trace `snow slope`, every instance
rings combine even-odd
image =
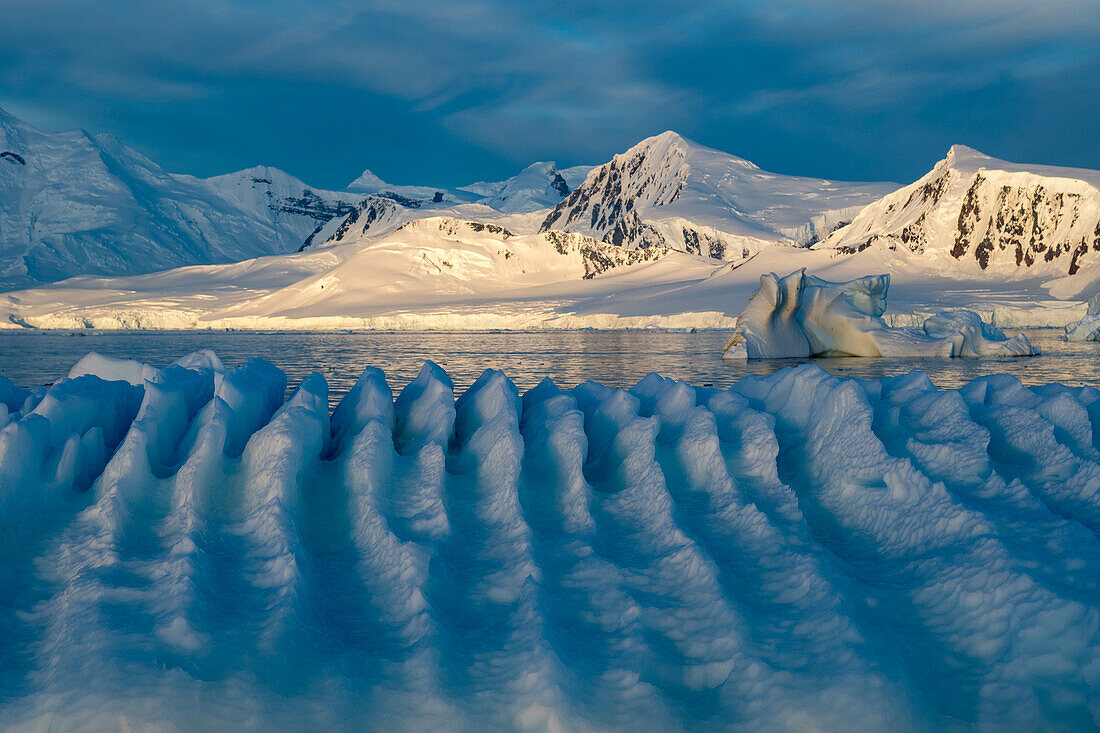
[[[714,271],[714,261],[665,249],[629,250],[599,242],[583,235],[558,232],[517,235],[497,225],[434,216],[405,223],[388,236],[308,250],[298,254],[264,258],[229,265],[192,267],[128,278],[77,278],[40,289],[0,294],[0,318],[7,327],[190,328],[260,327],[265,328],[570,328],[580,326],[729,326],[718,313],[620,313],[599,307],[615,293],[647,293],[682,288],[684,279],[701,280]],[[577,303],[587,304],[600,312],[577,316]]]
[[[527,213],[554,207],[570,194],[572,189],[565,175],[557,169],[553,162],[536,162],[511,179],[496,183],[480,183],[465,187],[464,190],[481,193],[489,198],[484,203],[494,209],[508,213]],[[575,182],[578,177],[583,179],[590,167],[577,167],[566,171]]]
[[[230,265],[196,266],[132,277],[78,278],[30,290],[0,294],[0,327],[85,328],[441,329],[446,330],[580,328],[731,328],[763,275],[806,267],[809,273],[835,282],[852,280],[874,272],[891,272],[890,310],[883,316],[890,325],[919,326],[934,313],[951,308],[969,308],[997,326],[1063,326],[1084,316],[1084,302],[1053,300],[1040,279],[994,282],[979,277],[953,278],[928,270],[915,255],[900,260],[894,252],[876,249],[839,257],[835,251],[782,246],[769,247],[744,263],[725,263],[677,251],[620,249],[577,233],[516,234],[498,225],[436,217],[403,224],[386,236],[310,249],[299,254],[260,258]]]
[[[399,224],[423,216],[457,212],[488,220],[550,208],[571,190],[553,163],[537,163],[513,178],[489,185],[481,194],[474,190],[389,185],[367,171],[344,191],[325,191],[309,186],[279,169],[262,166],[207,179],[169,173],[111,137],[79,131],[46,134],[0,110],[0,291],[80,275],[114,275],[137,274],[187,265],[234,262],[264,255],[292,252],[327,241],[359,204],[387,207]],[[582,167],[565,170],[572,181],[589,169]],[[534,232],[537,216],[525,228]]]
[[[382,372],[370,367],[330,414],[326,380],[315,372],[285,399],[286,375],[259,359],[232,369],[204,351],[163,369],[88,355],[58,384],[27,394],[0,379],[0,714],[6,727],[65,730],[361,730],[1080,730],[1100,725],[1100,550],[1100,390],[1052,385],[1026,388],[1009,376],[984,377],[958,390],[939,391],[919,372],[878,382],[839,380],[812,366],[744,379],[725,392],[649,376],[627,392],[589,382],[564,392],[547,380],[522,396],[503,373],[489,369],[457,401],[450,378],[431,362],[395,399]]]
[[[1087,285],[1100,276],[1100,171],[1016,164],[994,159],[958,144],[927,175],[867,206],[849,224],[814,246],[848,253],[872,247],[915,253],[936,269],[988,274],[989,279],[1043,277],[1049,280],[1081,274],[1091,276],[1064,280],[1057,289],[1060,297],[1088,296]]]
[[[189,264],[233,261],[295,250],[323,220],[348,212],[357,195],[315,190],[277,169],[257,168],[207,180],[172,174],[110,137],[82,132],[44,133],[0,111],[0,268],[0,290],[36,282],[48,282],[75,275],[141,273]]]
[[[772,242],[803,244],[814,241],[835,226],[850,220],[864,206],[897,187],[893,184],[846,183],[768,173],[746,160],[693,143],[673,132],[667,132],[644,140],[607,163],[592,170],[581,184],[545,218],[540,230],[577,231],[617,245],[635,248],[663,246],[721,259],[736,260],[751,255]]]

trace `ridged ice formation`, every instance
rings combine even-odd
[[[565,392],[546,380],[522,397],[503,373],[489,370],[456,401],[448,375],[430,362],[395,401],[381,371],[370,368],[330,414],[326,382],[314,373],[285,401],[285,375],[261,360],[228,371],[207,351],[162,369],[90,355],[57,385],[29,394],[0,381],[0,722],[39,728],[321,729],[910,730],[1095,729],[1100,718],[1100,390],[1053,385],[1029,388],[1006,376],[982,378],[959,390],[938,391],[921,372],[876,383],[835,379],[812,365],[743,380],[729,391],[697,388],[651,375],[627,392],[588,382]]]
[[[921,329],[889,326],[883,319],[890,280],[890,274],[870,275],[846,282],[831,282],[809,274],[802,268],[782,277],[773,272],[760,276],[760,288],[751,295],[723,352],[725,358],[752,359],[824,356],[969,357],[995,356],[1000,357],[1036,356],[1040,353],[1023,333],[1008,337],[999,329],[982,321],[979,315],[969,310],[942,311],[925,320]]]
[[[1087,302],[1086,315],[1081,319],[1066,325],[1065,330],[1065,339],[1071,341],[1095,341],[1100,340],[1100,294],[1095,294]]]

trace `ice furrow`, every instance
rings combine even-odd
[[[961,390],[971,409],[972,418],[990,432],[989,453],[1001,475],[1020,480],[1037,497],[1054,512],[1082,524],[1100,538],[1100,468],[1084,434],[1080,419],[1073,421],[1074,415],[1058,407],[1065,404],[1058,396],[1043,401],[1007,374],[977,380]],[[1065,426],[1077,422],[1077,436]]]
[[[321,374],[313,372],[267,424],[249,438],[241,458],[241,521],[236,530],[244,541],[244,575],[254,594],[255,613],[251,621],[259,638],[259,649],[274,654],[280,638],[297,630],[294,625],[298,614],[307,611],[302,605],[309,602],[309,590],[305,587],[298,550],[301,546],[298,524],[301,510],[301,490],[306,477],[318,471],[330,432],[327,384]]]
[[[177,459],[199,407],[211,399],[214,379],[210,369],[169,368],[145,372],[134,379],[142,396],[140,405],[123,438],[88,492],[93,502],[78,514],[59,536],[59,542],[40,559],[42,583],[58,588],[54,595],[38,604],[31,616],[42,632],[35,643],[38,658],[44,661],[36,675],[48,680],[71,668],[94,670],[100,657],[114,655],[124,657],[146,647],[143,640],[150,621],[142,602],[151,580],[151,567],[158,545],[154,526],[167,512],[167,483],[178,467]],[[79,363],[72,372],[82,374],[63,385],[83,383],[93,388],[104,382],[84,375]],[[90,680],[91,688],[107,683],[109,674]],[[51,403],[39,404],[48,411]]]
[[[1018,568],[997,536],[990,518],[964,506],[950,496],[942,483],[933,483],[907,460],[891,457],[871,431],[872,413],[866,392],[855,382],[838,380],[813,369],[799,368],[765,380],[769,388],[763,405],[777,416],[777,430],[786,437],[786,462],[804,512],[821,541],[846,560],[875,605],[891,609],[893,625],[909,642],[898,650],[933,709],[953,719],[996,726],[1038,725],[1047,715],[1080,713],[1087,700],[1076,696],[1052,697],[1047,668],[1035,662],[1054,651],[1076,675],[1087,678],[1096,668],[1098,609],[1058,594]]]
[[[817,720],[833,719],[836,726],[852,718],[853,710],[862,710],[862,727],[883,728],[898,717],[898,710],[887,701],[899,692],[884,687],[881,665],[870,655],[862,633],[842,602],[840,589],[825,578],[823,565],[792,542],[754,504],[747,500],[730,474],[721,451],[715,413],[697,404],[697,391],[685,384],[650,375],[630,391],[642,401],[642,414],[659,416],[661,424],[657,454],[684,527],[719,566],[721,581],[728,595],[736,599],[743,614],[747,614],[749,638],[756,653],[762,653],[770,667],[792,671],[791,687],[804,687],[803,674],[819,686],[823,675],[830,679],[829,707],[812,711]],[[878,698],[878,710],[871,702]]]
[[[286,380],[282,372],[264,362],[252,360],[218,380],[215,397],[202,410],[194,423],[189,453],[171,481],[171,509],[160,527],[161,559],[152,571],[154,580],[147,605],[156,618],[155,635],[164,646],[167,658],[182,663],[181,656],[203,656],[210,644],[210,629],[203,628],[210,620],[205,613],[213,570],[209,554],[210,534],[217,530],[218,517],[225,517],[225,489],[241,451],[248,438],[270,420],[285,394]]]
[[[402,470],[387,497],[386,512],[398,537],[415,542],[437,542],[447,538],[450,529],[443,500],[446,478],[446,452],[452,437],[456,413],[453,386],[449,377],[434,363],[426,362],[416,378],[402,390],[395,402],[395,424],[393,439]]]
[[[500,726],[516,727],[528,708],[559,709],[559,696],[544,636],[533,577],[537,573],[530,550],[530,533],[519,504],[519,481],[524,447],[519,428],[520,398],[514,385],[499,371],[487,370],[457,401],[453,435],[447,462],[448,478],[444,501],[451,531],[441,546],[429,580],[431,601],[441,628],[443,685],[454,691],[475,716]]]
[[[368,367],[330,415],[326,380],[314,373],[286,399],[286,375],[262,361],[227,370],[212,352],[200,352],[162,368],[90,354],[54,387],[26,392],[0,379],[0,721],[13,727],[233,729],[303,728],[573,730],[791,730],[1095,729],[1100,726],[1100,391],[1053,385],[1028,388],[1006,377],[984,377],[959,390],[939,390],[919,372],[872,383],[838,379],[810,366],[742,380],[729,390],[703,389],[651,375],[628,391],[589,383],[565,391],[546,380],[522,396],[505,374],[489,369],[457,399],[448,374],[430,361],[396,399],[382,371]]]
[[[1063,593],[1071,593],[1093,604],[1099,602],[1100,578],[1080,569],[1100,566],[1100,545],[1082,524],[1054,513],[1017,478],[1003,475],[1003,468],[996,467],[989,451],[992,433],[971,418],[971,407],[958,391],[939,392],[923,374],[916,374],[885,380],[876,407],[874,431],[893,455],[907,458],[931,480],[942,482],[951,494],[966,506],[993,519],[997,534],[1019,565],[1046,582],[1060,584]],[[1077,418],[1076,430],[1082,452],[1091,448],[1091,427],[1080,421],[1081,413],[1064,404],[1059,409]],[[1060,394],[1056,403],[1069,397]]]
[[[657,727],[671,726],[671,712],[654,687],[640,679],[646,648],[639,619],[641,611],[624,586],[621,570],[597,554],[593,546],[596,526],[590,510],[592,488],[584,477],[584,463],[588,453],[583,414],[578,408],[576,399],[546,380],[524,396],[521,426],[525,449],[521,501],[531,532],[531,555],[539,571],[539,600],[547,642],[563,672],[561,682],[578,716],[611,727],[627,725],[640,713]]]
[[[660,465],[654,460],[659,419],[639,416],[639,399],[625,392],[587,383],[573,390],[585,415],[585,431],[602,439],[590,443],[590,455],[586,470],[594,490],[593,513],[597,524],[596,549],[623,572],[624,586],[639,608],[639,621],[648,649],[642,661],[642,679],[658,687],[678,710],[686,699],[705,700],[736,720],[750,719],[756,700],[738,693],[747,689],[775,691],[771,674],[745,646],[745,624],[733,602],[725,593],[712,560],[680,529],[673,516],[673,507]]]

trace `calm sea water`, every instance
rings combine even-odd
[[[0,373],[26,389],[51,383],[66,375],[70,366],[88,351],[162,365],[197,349],[212,348],[229,367],[252,357],[264,358],[286,371],[291,388],[314,370],[326,376],[334,401],[350,388],[365,365],[383,368],[395,392],[414,378],[425,360],[433,360],[447,371],[461,392],[487,368],[501,369],[524,391],[546,377],[567,388],[589,379],[613,386],[630,387],[651,371],[697,385],[726,387],[748,374],[766,374],[809,361],[838,376],[873,380],[923,369],[940,388],[957,387],[981,375],[1008,372],[1027,384],[1056,382],[1100,387],[1100,343],[1070,344],[1058,340],[1059,330],[1029,330],[1028,336],[1043,349],[1042,357],[1016,359],[886,359],[836,358],[805,360],[724,361],[719,354],[729,335],[724,332],[605,331],[444,333],[434,332],[305,333],[294,332],[64,332],[0,331]]]

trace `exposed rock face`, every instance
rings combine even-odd
[[[889,184],[851,184],[767,173],[748,161],[695,144],[674,133],[667,132],[645,140],[596,169],[544,218],[539,231],[561,230],[583,233],[608,243],[632,249],[671,248],[719,259],[742,259],[773,243],[809,244],[840,220],[850,220],[864,205],[895,188]]]
[[[857,252],[874,245],[923,254],[941,253],[982,270],[1011,271],[1028,268],[1050,274],[1075,275],[1087,261],[1100,260],[1100,172],[1040,166],[1022,166],[990,158],[965,147],[955,145],[928,175],[866,207],[849,225],[835,232],[818,246],[835,248],[842,253]]]
[[[661,206],[674,202],[686,184],[688,169],[683,165],[688,153],[687,142],[670,132],[642,143],[590,173],[583,185],[575,190],[547,216],[541,227],[542,232],[552,229],[572,231],[582,228],[616,239],[619,246],[626,242],[639,247],[652,246],[654,242],[651,228],[648,232],[641,226],[635,206]],[[635,242],[634,236],[642,237]]]
[[[655,261],[668,254],[670,250],[666,248],[629,249],[600,242],[588,236],[551,230],[543,234],[559,254],[565,255],[572,251],[580,252],[586,269],[582,279],[591,279],[612,269],[648,261]]]
[[[326,244],[342,241],[357,235],[373,234],[382,229],[395,229],[407,220],[402,209],[410,208],[398,204],[391,196],[371,195],[366,198],[345,215],[343,220],[335,231],[325,240]],[[308,240],[301,249],[303,250],[314,242]],[[316,238],[311,234],[311,239]]]
[[[630,249],[600,241],[586,235],[553,230],[536,234],[517,234],[497,224],[463,220],[448,216],[416,218],[394,226],[386,235],[364,234],[389,225],[403,212],[386,207],[393,203],[372,198],[364,202],[346,218],[330,239],[331,244],[353,245],[360,244],[367,248],[382,242],[388,251],[397,243],[427,250],[446,249],[451,242],[481,250],[488,248],[507,261],[517,256],[533,274],[544,269],[560,271],[561,264],[557,256],[573,257],[578,255],[583,268],[581,279],[589,280],[616,268],[647,262],[657,261],[671,252],[669,248],[657,247]]]
[[[397,231],[436,227],[439,233],[449,238],[459,237],[466,235],[486,234],[505,240],[514,236],[509,230],[498,225],[479,222],[458,220],[450,217],[432,217],[434,218],[409,222],[397,228]]]

